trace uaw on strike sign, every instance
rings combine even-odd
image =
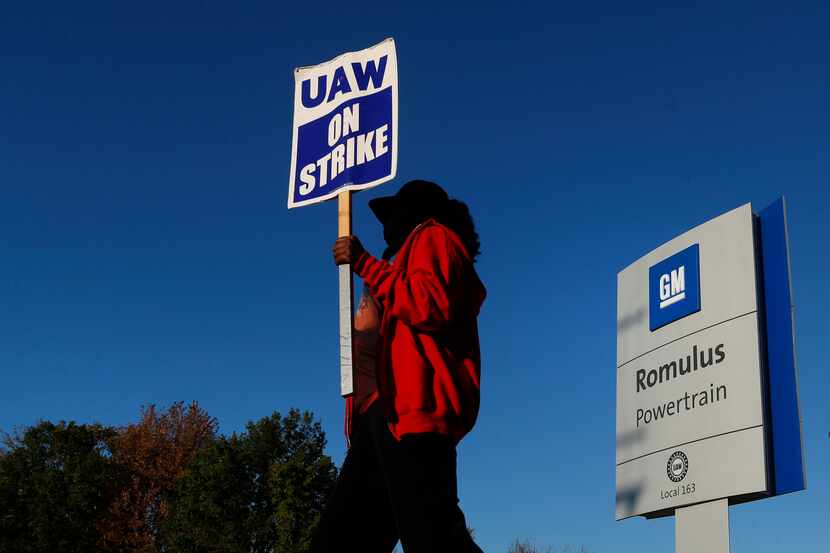
[[[295,90],[292,153],[289,186],[288,209],[321,202],[347,190],[357,190],[376,186],[395,177],[397,164],[397,122],[398,90],[395,42],[391,38],[362,51],[346,53],[330,61],[315,66],[299,68],[295,71]]]

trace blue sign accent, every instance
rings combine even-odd
[[[361,185],[374,182],[392,173],[393,143],[393,113],[392,86],[380,91],[345,102],[326,115],[299,127],[297,139],[297,160],[294,178],[294,202],[305,202],[326,196],[346,185]],[[336,141],[329,145],[330,125],[335,117],[340,119],[333,124],[339,131]],[[348,128],[348,120],[356,121],[356,128]]]
[[[699,311],[701,307],[699,256],[699,245],[695,244],[650,267],[649,272],[649,317],[650,330],[654,331],[677,320]]]
[[[806,489],[806,481],[799,406],[797,368],[795,362],[794,309],[791,283],[789,245],[785,202],[783,197],[759,213],[763,280],[764,316],[766,327],[767,378],[768,382],[770,423],[769,428],[772,459],[773,493],[777,495]]]

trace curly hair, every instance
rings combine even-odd
[[[450,199],[435,215],[436,220],[456,233],[461,239],[473,261],[476,262],[478,257],[481,253],[479,235],[476,230],[474,222],[466,203],[456,199]]]

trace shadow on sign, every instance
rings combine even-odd
[[[639,430],[633,430],[617,435],[616,442],[617,449],[625,448],[641,441],[645,441],[647,429],[645,427]]]
[[[617,512],[629,513],[633,512],[638,499],[643,491],[643,480],[635,485],[621,488],[618,488],[616,495]],[[638,431],[634,430],[623,433],[617,436],[616,441],[617,450],[620,451],[646,439],[646,429],[644,428]]]
[[[629,513],[633,512],[638,499],[642,493],[643,487],[642,482],[636,485],[618,489],[616,496],[617,512]]]
[[[646,311],[643,307],[629,314],[623,316],[617,320],[617,329],[618,333],[623,332],[639,324],[644,321],[646,315]]]

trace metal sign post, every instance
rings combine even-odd
[[[339,325],[341,388],[341,395],[345,397],[351,395],[354,391],[353,356],[352,342],[353,320],[353,277],[351,265],[341,265],[338,267],[339,273]],[[348,237],[352,234],[351,215],[351,191],[342,191],[338,196],[338,237]]]
[[[675,523],[676,527],[675,540],[675,553],[730,553],[729,542],[728,499],[721,499],[691,506],[680,508],[675,511]]]

